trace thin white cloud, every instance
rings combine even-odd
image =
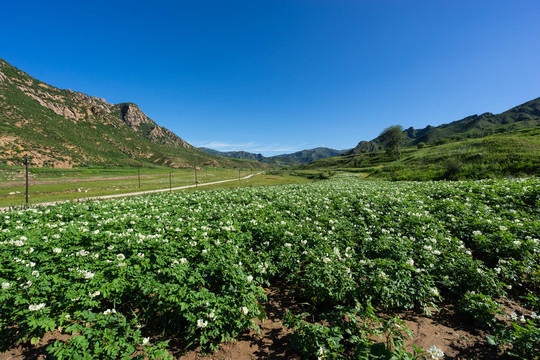
[[[278,152],[282,153],[289,152],[294,152],[302,150],[298,147],[282,146],[273,147],[275,146],[268,146],[266,147],[260,147],[254,148],[250,151],[261,152]]]
[[[237,144],[233,143],[220,142],[216,141],[213,141],[209,142],[200,142],[202,143],[195,142],[194,145],[198,147],[205,147],[218,150],[225,150],[232,151],[252,147],[258,145],[254,142],[240,143]]]

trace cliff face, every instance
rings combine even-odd
[[[0,59],[0,163],[15,164],[22,153],[30,155],[34,161],[40,165],[59,166],[71,166],[89,163],[117,163],[123,157],[122,161],[144,159],[154,163],[174,163],[180,166],[189,164],[188,157],[201,157],[202,153],[169,130],[158,125],[143,112],[137,105],[132,103],[110,104],[104,99],[65,89],[59,89],[35,79]]]
[[[114,105],[114,108],[119,110],[123,121],[133,129],[153,142],[159,144],[175,147],[194,148],[175,134],[169,130],[158,125],[145,114],[136,104],[130,103],[122,103],[120,104]]]
[[[136,104],[128,103],[123,103],[115,106],[121,111],[121,116],[123,121],[128,125],[132,127],[136,130],[139,125],[144,124],[151,124],[152,122],[140,109]]]
[[[377,142],[373,141],[360,141],[358,145],[353,149],[352,149],[350,153],[353,154],[358,154],[375,151],[379,149],[379,146]]]
[[[62,90],[40,82],[21,72],[19,77],[9,77],[1,73],[0,81],[14,86],[24,94],[37,102],[43,107],[52,111],[63,118],[71,120],[76,123],[81,121],[98,122],[118,125],[118,111],[122,121],[134,130],[142,133],[146,132],[150,140],[157,143],[165,143],[172,146],[180,146],[188,148],[192,146],[168,130],[159,126],[143,112],[137,105],[132,103],[110,104],[104,99],[89,96],[83,93],[66,90]]]

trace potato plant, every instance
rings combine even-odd
[[[467,296],[480,293],[488,299],[506,296],[518,299],[540,291],[540,179],[525,179],[448,182],[367,182],[345,174],[329,180],[299,185],[221,190],[193,193],[171,193],[106,201],[88,201],[0,213],[0,324],[1,352],[21,341],[36,343],[45,333],[56,329],[75,336],[65,342],[58,341],[48,349],[58,359],[78,358],[78,353],[97,358],[167,358],[167,341],[180,338],[185,349],[199,346],[208,351],[250,329],[257,329],[254,318],[264,319],[265,286],[286,283],[298,301],[308,304],[310,313],[301,318],[289,314],[286,323],[294,331],[298,351],[308,357],[346,358],[372,351],[405,359],[439,354],[436,347],[426,353],[411,354],[404,352],[400,335],[390,342],[383,339],[390,334],[397,334],[379,314],[409,309],[427,313],[446,301],[467,304],[466,312],[480,311]],[[310,339],[326,333],[332,334],[331,349],[319,350]],[[367,330],[363,318],[387,330],[363,336]],[[538,317],[527,316],[527,326],[538,328]],[[535,346],[520,343],[521,349]],[[515,336],[521,343],[529,338]]]

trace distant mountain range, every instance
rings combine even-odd
[[[454,121],[448,124],[443,124],[437,127],[429,126],[422,129],[415,129],[411,127],[404,131],[405,139],[402,146],[409,146],[416,145],[422,142],[429,145],[472,138],[484,137],[493,134],[530,128],[540,126],[540,97],[519,105],[500,114],[485,113],[480,115],[472,115],[460,120]],[[357,146],[345,154],[355,154],[368,153],[381,149],[385,146],[380,136],[370,141],[360,141]]]
[[[138,165],[151,166],[160,165],[178,167],[207,165],[253,167],[262,167],[261,163],[243,161],[214,156],[195,148],[167,129],[158,125],[144,113],[135,103],[110,104],[106,100],[70,90],[59,89],[38,80],[21,71],[0,58],[0,164],[12,165],[21,163],[26,154],[33,165],[63,167],[98,165]]]
[[[261,154],[258,154],[242,151],[223,152],[203,147],[199,147],[199,149],[213,155],[231,158],[242,159],[255,160],[263,163],[282,166],[289,166],[307,164],[320,159],[338,156],[350,150],[339,150],[323,147],[299,151],[294,153],[278,155],[270,157],[266,157]]]
[[[212,155],[230,158],[242,159],[244,160],[248,159],[249,160],[262,161],[265,157],[261,154],[257,154],[243,151],[239,151],[223,152],[205,147],[198,147],[198,149]]]
[[[439,144],[471,138],[478,138],[488,136],[493,134],[531,128],[540,126],[540,97],[513,108],[500,114],[485,113],[480,115],[472,115],[460,120],[438,126],[428,126],[422,129],[409,128],[404,130],[404,147],[417,145],[421,143],[428,145]],[[344,155],[350,155],[375,152],[384,148],[386,144],[382,140],[380,136],[368,141],[360,141],[355,148],[347,150],[337,150],[323,147],[286,154],[268,157],[258,154],[242,151],[223,152],[203,147],[199,149],[213,155],[230,158],[254,160],[268,164],[285,166],[304,165],[319,160]]]

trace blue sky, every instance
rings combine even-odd
[[[450,122],[472,114],[487,112],[497,113],[540,96],[540,0],[487,0],[358,0],[142,1],[20,1],[3,2],[2,7],[0,57],[36,78],[60,88],[67,88],[103,98],[110,102],[134,102],[157,123],[168,128],[195,146],[209,146],[221,151],[242,150],[272,155],[321,146],[343,149],[354,147],[359,141],[373,139],[386,127],[396,124],[418,128]]]

